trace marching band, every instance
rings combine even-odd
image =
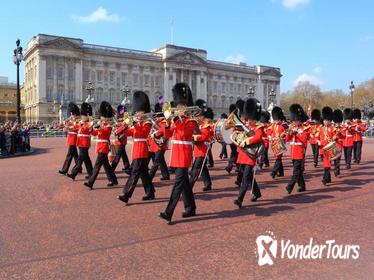
[[[249,190],[251,202],[255,202],[262,197],[259,185],[256,180],[256,170],[270,165],[268,151],[272,151],[275,161],[270,173],[272,180],[284,176],[283,157],[288,149],[293,167],[293,172],[285,190],[290,195],[297,183],[297,192],[306,192],[306,183],[304,177],[306,151],[309,142],[311,146],[314,167],[317,168],[319,159],[321,159],[324,171],[321,181],[325,186],[332,182],[331,171],[338,177],[341,173],[340,163],[343,153],[346,169],[351,169],[352,153],[354,163],[361,164],[362,136],[366,129],[365,123],[361,122],[361,111],[357,109],[334,110],[326,106],[321,110],[313,109],[309,118],[300,104],[292,104],[289,109],[290,120],[286,120],[283,110],[276,105],[270,113],[263,110],[259,101],[254,98],[239,100],[230,106],[229,116],[213,122],[214,116],[212,109],[208,108],[205,100],[197,99],[194,104],[190,88],[186,83],[178,83],[172,88],[173,102],[157,103],[152,111],[147,93],[138,91],[133,94],[132,114],[128,113],[125,105],[118,106],[115,122],[113,107],[105,100],[99,105],[100,120],[94,122],[92,108],[88,103],[83,103],[80,108],[74,103],[69,104],[69,118],[65,123],[68,150],[62,169],[57,172],[74,180],[82,170],[83,163],[87,172],[85,186],[92,189],[102,165],[104,167],[108,180],[108,186],[119,185],[115,171],[122,158],[123,169],[129,176],[118,199],[128,205],[140,177],[144,188],[143,200],[154,200],[156,191],[152,181],[159,168],[161,173],[161,180],[171,180],[170,172],[172,168],[175,175],[169,201],[164,211],[158,215],[170,224],[177,204],[182,194],[185,210],[182,214],[182,218],[196,216],[196,204],[193,191],[194,184],[201,176],[204,186],[203,191],[210,191],[213,186],[209,168],[213,166],[212,146],[215,141],[223,145],[220,157],[227,156],[226,145],[230,146],[231,153],[225,169],[229,174],[236,165],[237,176],[235,184],[239,187],[237,199],[233,202],[238,208],[242,207],[245,195]],[[89,154],[92,136],[96,136],[96,161],[93,167]],[[128,137],[132,138],[131,165],[126,152]],[[170,148],[170,170],[166,164],[165,153]],[[73,158],[76,164],[68,173]],[[148,168],[152,158],[152,167]]]

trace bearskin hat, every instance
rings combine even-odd
[[[340,109],[336,109],[335,111],[334,109],[333,115],[333,119],[334,123],[342,123],[343,121],[343,113]]]
[[[290,113],[290,117],[291,121],[299,121],[303,122],[305,118],[305,114],[306,115],[301,105],[297,104],[292,104],[289,109]]]
[[[125,112],[127,111],[125,106],[123,105],[118,105],[117,110],[117,114],[119,118],[122,118],[123,117]]]
[[[322,109],[322,116],[323,120],[327,120],[332,121],[333,119],[333,111],[331,107],[327,106]]]
[[[236,105],[234,104],[230,104],[229,109],[229,113],[231,113],[236,110]]]
[[[137,91],[134,93],[133,100],[133,112],[144,111],[142,112],[149,113],[151,110],[150,104],[148,96],[145,92],[141,91]]]
[[[76,115],[76,116],[80,115],[80,111],[78,106],[75,103],[71,102],[68,105],[68,112],[69,116],[72,115]]]
[[[262,110],[261,113],[260,122],[263,123],[268,123],[270,120],[270,113],[268,111],[264,110]]]
[[[244,110],[244,107],[245,101],[241,99],[239,99],[238,101],[237,99],[236,105],[235,103],[236,109],[240,112],[238,113],[242,114]]]
[[[154,109],[155,112],[162,112],[162,105],[160,103],[156,103]]]
[[[228,117],[229,116],[225,113],[222,113],[221,115],[221,119],[227,119]]]
[[[191,91],[189,86],[185,83],[179,83],[175,84],[172,90],[173,96],[174,101],[176,105],[180,105],[193,106],[193,99]]]
[[[110,104],[106,101],[102,101],[100,105],[99,112],[100,116],[107,118],[112,118],[114,114],[113,109]]]
[[[361,110],[356,108],[356,109],[353,110],[353,119],[356,119],[361,120]]]
[[[276,106],[275,106],[272,111],[272,116],[273,120],[278,120],[282,121],[284,118],[283,110],[280,107]]]
[[[84,101],[81,105],[81,115],[86,116],[92,116],[92,106],[89,104],[85,102]]]
[[[349,108],[345,108],[343,112],[344,116],[344,120],[353,120],[353,111]]]
[[[255,98],[250,98],[245,101],[243,113],[242,115],[247,118],[250,119],[258,121],[260,120],[262,107],[261,108],[261,103]]]
[[[204,115],[207,110],[207,104],[205,100],[201,99],[197,99],[195,102],[195,106],[198,106],[201,110],[201,115]]]
[[[315,121],[320,121],[321,119],[321,111],[318,109],[313,109],[311,113],[311,119]]]
[[[212,109],[213,108],[208,107],[206,110],[205,114],[204,112],[204,117],[210,119],[212,119],[213,121],[214,117],[214,113]]]

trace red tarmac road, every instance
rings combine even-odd
[[[374,279],[374,241],[373,237],[374,221],[374,140],[365,140],[362,164],[352,166],[351,170],[342,169],[342,176],[338,178],[333,177],[333,183],[327,187],[321,185],[322,169],[313,167],[309,158],[306,165],[307,192],[286,195],[285,186],[291,172],[289,159],[284,160],[286,176],[272,180],[268,169],[258,172],[257,177],[263,196],[257,203],[251,203],[248,195],[244,203],[245,207],[239,210],[232,203],[238,191],[234,184],[235,174],[229,175],[223,170],[227,161],[218,159],[220,145],[216,144],[213,151],[216,156],[215,166],[211,170],[214,191],[202,192],[202,182],[196,183],[195,188],[198,216],[182,220],[183,203],[179,203],[175,212],[173,225],[168,225],[156,215],[165,208],[171,189],[172,182],[160,182],[158,173],[155,182],[157,200],[142,203],[143,189],[140,184],[128,207],[115,198],[121,192],[121,188],[107,188],[105,175],[102,171],[92,191],[82,186],[84,178],[81,174],[75,182],[64,176],[57,174],[65,155],[64,139],[39,139],[32,142],[37,152],[31,156],[5,159],[0,160],[0,279],[7,279],[216,279]],[[313,237],[313,244],[323,244],[330,239],[341,245],[360,245],[359,258],[346,260],[327,258],[312,260],[287,259],[281,257],[281,240],[289,240],[293,244],[308,244]],[[268,231],[273,232],[278,243],[278,252],[273,265],[258,266],[256,238]],[[127,176],[122,171],[118,173],[121,187],[125,182]]]

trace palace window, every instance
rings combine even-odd
[[[160,81],[162,79],[158,76],[156,77],[155,78],[155,87],[160,87],[160,83],[161,85]]]
[[[88,70],[84,70],[83,75],[83,80],[87,82],[88,80],[89,82],[90,72],[89,70]]]
[[[109,103],[114,104],[115,100],[115,91],[114,89],[110,89],[109,92]]]
[[[133,74],[133,82],[132,80],[133,84],[134,85],[138,85],[139,81],[139,74]]]
[[[127,73],[123,72],[121,74],[122,81],[122,85],[125,85],[127,82]]]
[[[149,75],[144,75],[144,84],[147,88],[149,85]]]
[[[101,70],[97,70],[97,82],[102,82],[103,80],[103,71]]]
[[[51,67],[48,67],[47,70],[47,79],[53,79],[53,71]]]
[[[60,66],[59,68],[58,66],[58,70],[57,75],[58,80],[62,80],[64,77],[64,68]]]
[[[113,83],[115,82],[115,72],[110,72],[110,77],[109,75],[110,79],[110,82]]]
[[[70,81],[74,81],[75,80],[74,73],[74,69],[69,69],[68,72],[68,80]]]

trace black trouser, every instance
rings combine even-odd
[[[191,186],[189,182],[188,172],[188,168],[175,168],[175,181],[170,197],[168,204],[165,210],[165,214],[166,214],[170,217],[172,217],[174,211],[179,199],[181,195],[183,196],[184,206],[186,212],[192,212],[196,210],[195,200],[194,197]]]
[[[360,162],[361,160],[362,143],[364,142],[361,141],[356,141],[355,140],[354,145],[353,151],[354,159],[356,162]]]
[[[313,156],[313,161],[316,166],[318,163],[319,149],[319,145],[317,144],[311,144]]]
[[[226,143],[221,142],[220,145],[221,143],[221,150],[220,157],[222,158],[226,158],[228,157]]]
[[[84,163],[87,171],[88,176],[91,176],[93,169],[91,160],[89,156],[89,148],[86,148],[80,147],[79,150],[78,160],[76,164],[73,168],[71,172],[71,175],[75,177],[82,168],[83,163]]]
[[[131,164],[131,173],[123,189],[123,191],[124,195],[130,198],[131,198],[136,186],[139,179],[139,177],[142,181],[144,189],[146,195],[150,195],[154,194],[155,190],[148,172],[148,159],[146,158],[137,158],[139,159],[134,159]]]
[[[248,189],[250,190],[252,194],[256,197],[260,197],[261,193],[258,185],[256,181],[253,176],[254,176],[253,169],[255,167],[245,164],[247,165],[242,165],[243,173],[243,178],[240,187],[239,191],[238,200],[241,202],[243,202],[246,193]]]
[[[340,173],[340,164],[341,156],[338,157],[338,158],[334,160],[334,168],[337,175],[341,174]]]
[[[242,182],[243,178],[244,168],[245,170],[245,165],[239,164],[237,164],[238,168],[236,183],[240,186]]]
[[[268,149],[270,148],[266,147],[263,154],[262,154],[260,158],[260,162],[261,168],[264,163],[265,166],[269,166],[268,151]]]
[[[68,152],[67,154],[61,170],[62,172],[67,173],[71,164],[72,159],[74,158],[75,164],[79,163],[78,162],[78,156],[77,147],[74,145],[70,145],[68,148]]]
[[[274,176],[278,174],[278,176],[283,177],[284,175],[284,171],[282,159],[276,159],[274,164],[273,169],[271,173],[272,176]]]
[[[343,147],[344,151],[345,164],[347,165],[351,165],[352,151],[352,147]]]
[[[192,189],[197,180],[200,173],[201,171],[201,176],[203,180],[205,188],[211,188],[212,184],[211,179],[207,165],[206,159],[203,167],[204,157],[196,157],[191,170],[190,183]]]
[[[303,176],[305,161],[304,159],[299,159],[301,160],[293,160],[293,174],[291,178],[291,180],[288,184],[288,188],[291,190],[293,189],[295,184],[298,183],[300,189],[305,189],[305,181]]]
[[[331,177],[330,168],[324,168],[323,181],[326,183],[331,183]]]
[[[122,158],[123,163],[124,167],[124,169],[129,169],[130,167],[130,165],[128,157],[126,151],[126,145],[121,145],[123,144],[119,145],[119,149],[118,149],[116,154],[111,164],[113,170],[114,172],[121,158]]]
[[[95,164],[93,169],[92,174],[88,180],[87,179],[87,183],[91,186],[94,184],[101,168],[101,166],[103,166],[106,174],[109,181],[115,184],[118,184],[117,178],[114,172],[109,163],[108,158],[108,154],[99,153],[97,156]]]
[[[237,147],[235,144],[230,144],[231,154],[230,152],[230,157],[229,159],[227,168],[231,170],[236,161],[238,156]]]
[[[211,142],[209,145],[208,152],[207,150],[208,155],[207,159],[208,161],[208,165],[209,167],[213,167],[214,165],[214,161],[212,153],[212,148],[213,144]]]
[[[164,156],[166,151],[164,150],[158,150],[155,154],[154,158],[153,165],[151,168],[149,174],[152,181],[154,177],[159,167],[160,167],[162,178],[169,178],[170,176],[168,168]]]

